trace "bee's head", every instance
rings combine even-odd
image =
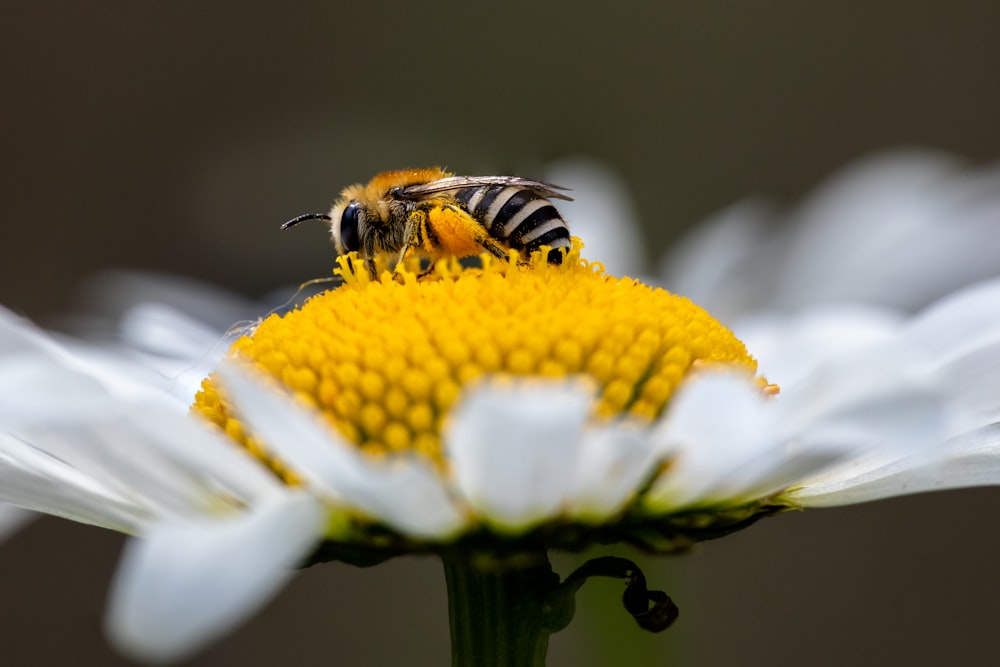
[[[338,254],[360,250],[360,241],[359,226],[364,224],[366,215],[364,209],[357,200],[342,200],[336,203],[330,213],[331,235]]]

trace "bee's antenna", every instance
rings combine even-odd
[[[316,213],[314,214],[305,214],[289,220],[281,225],[281,229],[283,230],[287,229],[304,221],[314,219],[321,219],[327,221],[332,221],[332,219],[329,215],[321,213]]]

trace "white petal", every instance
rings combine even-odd
[[[950,430],[951,433],[960,433],[984,427],[1000,421],[1000,336],[994,340],[981,340],[971,344],[956,344],[955,349],[942,358],[932,360],[929,370],[932,378],[949,396],[957,411],[956,418]]]
[[[334,481],[339,477],[344,457],[337,437],[328,426],[319,423],[319,418],[289,396],[277,385],[276,381],[240,364],[227,360],[219,368],[218,375],[241,417],[250,425],[253,432],[262,439],[302,476],[319,489],[338,497]]]
[[[773,211],[760,201],[743,201],[729,207],[712,216],[689,231],[664,259],[661,270],[664,286],[675,293],[684,295],[708,310],[717,318],[728,321],[756,306],[763,306],[766,295],[772,293],[777,279],[772,262],[762,260],[782,239],[769,234]]]
[[[1000,279],[994,279],[966,287],[937,302],[922,312],[908,323],[905,333],[907,340],[924,348],[933,356],[952,352],[958,344],[973,344],[982,339],[1000,339]]]
[[[4,358],[0,364],[0,428],[11,429],[39,423],[59,424],[84,421],[88,419],[105,419],[119,410],[120,404],[105,388],[101,383],[88,376],[71,370],[49,359],[36,354],[27,353],[16,358]]]
[[[85,478],[116,498],[155,514],[215,511],[234,505],[221,499],[225,496],[235,496],[235,502],[256,498],[278,487],[273,478],[258,465],[194,421],[192,416],[155,404],[131,403],[113,398],[86,377],[69,371],[63,374],[50,365],[36,375],[53,382],[51,391],[20,404],[15,396],[0,405],[0,422],[18,438],[0,442],[0,456],[8,448],[21,457],[32,450],[18,447],[21,441],[46,454],[30,460],[43,467],[28,471],[46,478],[53,474],[54,461],[80,479]],[[60,401],[46,410],[38,402],[44,403],[46,395]],[[27,390],[20,397],[24,398],[30,393],[31,377],[20,383]],[[40,392],[49,387],[43,382]],[[21,405],[19,412],[11,407]],[[1,385],[11,376],[4,376]]]
[[[813,377],[782,405],[782,423],[806,445],[838,448],[850,454],[843,463],[832,467],[809,479],[799,481],[808,486],[837,486],[904,459],[917,460],[932,455],[934,447],[945,440],[954,420],[948,397],[925,383],[919,375],[897,366],[887,351],[884,357],[860,358],[855,365],[832,369],[830,373]],[[901,360],[909,356],[900,347]]]
[[[25,320],[0,306],[0,397],[23,406],[45,405],[47,395],[52,394],[52,400],[70,400],[67,410],[95,401],[111,396],[126,400],[147,399],[177,404],[165,391],[169,383],[161,376],[119,355],[114,355],[73,342],[64,346]],[[12,407],[7,412],[17,412]]]
[[[148,447],[156,449],[174,465],[193,477],[212,479],[222,484],[229,492],[244,500],[254,501],[265,497],[282,488],[274,475],[235,444],[217,433],[188,414],[177,414],[158,405],[145,405],[134,408],[130,414],[130,419],[140,433]]]
[[[231,510],[238,501],[218,492],[220,478],[213,478],[210,472],[179,463],[150,444],[148,437],[125,416],[114,418],[63,424],[14,431],[14,435],[60,461],[116,495],[156,515],[210,513]]]
[[[902,326],[902,317],[900,313],[883,308],[861,304],[811,307],[786,316],[776,313],[761,313],[732,323],[732,329],[757,359],[761,373],[787,391],[794,391],[794,386],[825,362],[869,346],[890,341]]]
[[[364,471],[357,476],[353,486],[342,485],[351,503],[371,515],[378,518],[402,533],[418,539],[439,540],[449,540],[469,524],[465,514],[431,468],[419,460],[402,458],[377,465],[367,463],[359,455],[357,469]]]
[[[802,479],[816,474],[845,459],[849,454],[843,447],[822,444],[798,447],[796,443],[779,443],[743,468],[737,470],[714,486],[705,494],[708,498],[728,502],[767,498],[793,485]]]
[[[819,483],[810,483],[787,494],[788,498],[802,506],[815,507],[845,505],[928,491],[1000,484],[1000,426],[989,427],[954,439],[943,445],[940,452],[904,458],[854,477],[843,479],[829,479]]]
[[[6,308],[0,307],[0,359],[12,358],[25,353],[32,353],[47,352],[55,354],[59,352],[58,347],[44,334],[27,320],[14,314]]]
[[[711,219],[697,228],[690,236],[697,240],[680,246],[675,264],[683,271],[679,281],[669,269],[667,285],[691,297],[725,322],[755,310],[792,312],[811,305],[853,302],[879,305],[910,312],[966,284],[997,274],[1000,269],[1000,244],[996,243],[997,224],[1000,219],[1000,169],[960,170],[954,159],[936,152],[899,151],[877,155],[847,167],[823,184],[799,209],[770,225],[768,214],[744,205],[722,215],[734,219],[728,226]],[[738,234],[747,233],[751,238],[741,242]]]
[[[187,403],[191,403],[202,382],[217,366],[232,341],[239,333],[239,328],[228,331],[212,328],[180,311],[159,303],[138,304],[123,314],[120,324],[120,340],[115,342],[113,350],[121,352],[122,346],[143,365],[156,370],[166,381],[166,386],[171,393]]]
[[[946,398],[941,389],[928,382],[918,367],[922,352],[907,347],[901,340],[892,345],[871,348],[850,358],[830,363],[818,369],[797,386],[796,390],[780,397],[778,402],[781,408],[779,426],[782,432],[809,441],[843,442],[847,446],[856,446],[892,435],[891,440],[904,443],[913,438],[922,443],[940,440],[946,424]],[[903,444],[907,452],[913,452],[912,446]]]
[[[34,423],[40,420],[57,421],[65,416],[72,420],[92,414],[96,416],[108,414],[115,407],[111,395],[100,382],[81,370],[81,364],[67,351],[27,321],[0,307],[0,417],[0,427],[7,428],[19,423]]]
[[[579,381],[559,382],[497,381],[480,385],[468,390],[453,414],[452,424],[445,435],[446,454],[452,462],[456,485],[484,522],[499,530],[519,531],[557,516],[569,491],[576,466],[583,427],[588,415],[592,395],[587,384]]]
[[[714,374],[692,379],[680,392],[654,436],[662,446],[673,447],[674,459],[669,469],[655,482],[644,501],[651,509],[661,512],[694,504],[736,502],[777,492],[807,476],[821,475],[828,480],[852,477],[895,460],[923,452],[944,439],[950,417],[944,397],[908,370],[913,363],[908,349],[901,348],[826,366],[801,383],[794,393],[764,401],[744,377],[726,374]]]
[[[255,507],[244,514],[227,520],[165,523],[148,531],[144,540],[132,540],[127,546],[111,589],[106,627],[111,639],[125,654],[145,660],[159,662],[178,660],[214,641],[258,610],[294,574],[290,569],[302,561],[321,538],[326,517],[322,505],[315,499],[304,493],[291,493]]]
[[[651,435],[661,452],[671,456],[670,466],[654,483],[643,500],[654,512],[672,510],[705,500],[708,492],[742,469],[747,461],[751,461],[773,444],[768,438],[776,406],[766,403],[747,377],[735,373],[713,372],[691,379],[673,399],[667,413]]]
[[[0,433],[0,499],[28,509],[125,532],[135,532],[147,523],[151,512],[140,503],[122,496],[109,487],[53,457],[7,434]]]
[[[829,179],[803,205],[792,223],[793,237],[784,260],[783,277],[773,298],[777,306],[792,309],[821,302],[855,301],[912,307],[927,298],[920,278],[930,279],[934,268],[945,255],[925,256],[928,252],[938,253],[942,228],[958,221],[939,219],[947,205],[946,180],[954,171],[955,164],[942,155],[918,152],[899,152],[877,155],[849,166]]]
[[[912,152],[878,156],[848,169],[819,191],[801,210],[796,240],[788,250],[788,263],[774,303],[789,309],[816,302],[855,301],[884,304],[910,311],[964,285],[996,274],[1000,265],[1000,247],[996,242],[997,223],[1000,218],[1000,173],[996,170],[959,171],[953,162],[939,155]]]
[[[623,426],[587,429],[580,444],[579,459],[567,500],[567,515],[571,518],[596,524],[620,512],[649,478],[655,466],[660,460],[650,439],[640,430]]]
[[[248,369],[229,361],[220,368],[220,376],[236,407],[253,431],[281,458],[319,490],[338,500],[352,505],[406,534],[425,539],[451,537],[466,524],[466,519],[451,498],[436,472],[428,465],[415,458],[400,457],[387,462],[370,460],[336,435],[330,426],[322,423],[317,415],[276,387],[273,382]]]
[[[146,352],[158,358],[170,358],[188,362],[201,360],[209,351],[214,350],[212,356],[217,361],[225,350],[223,332],[211,327],[179,310],[161,303],[141,303],[124,312],[120,325],[122,339],[137,350]]]

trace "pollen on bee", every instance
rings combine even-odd
[[[437,246],[430,246],[426,249],[436,256],[459,257],[478,254],[483,248],[480,238],[485,234],[482,225],[466,213],[449,206],[439,206],[428,211],[427,218],[427,223],[432,229],[437,241]]]

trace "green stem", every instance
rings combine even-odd
[[[448,591],[453,667],[539,667],[545,665],[549,635],[559,627],[552,627],[552,613],[547,603],[550,594],[559,582],[559,577],[553,572],[546,556],[540,553],[528,566],[503,568],[496,565],[480,565],[461,558],[446,555],[442,557]]]

